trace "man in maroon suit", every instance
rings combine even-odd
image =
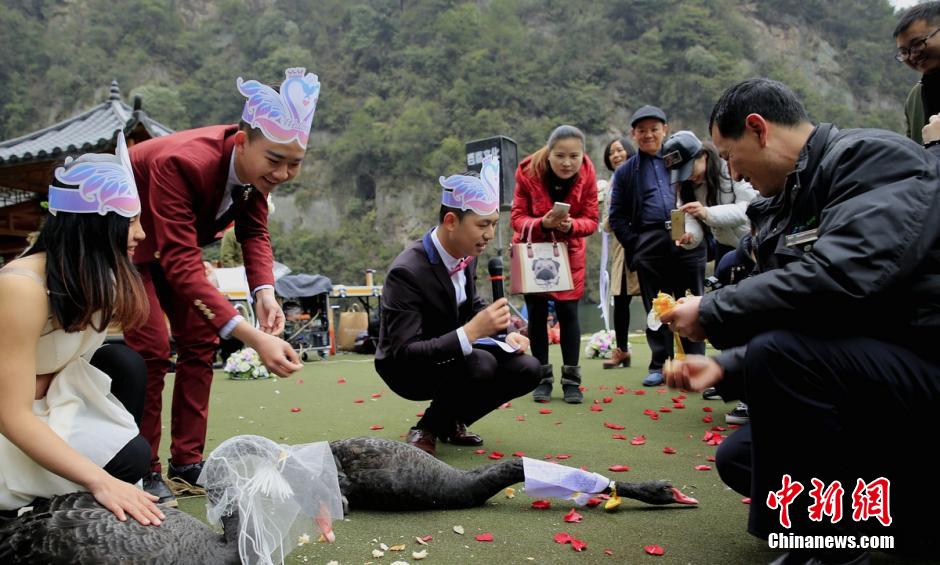
[[[129,151],[142,203],[141,224],[150,237],[138,248],[134,259],[144,282],[150,305],[149,322],[137,330],[124,332],[125,342],[145,358],[148,374],[145,408],[140,432],[152,447],[152,472],[144,481],[144,488],[172,506],[176,500],[162,480],[158,452],[161,434],[162,393],[170,355],[169,335],[164,317],[168,319],[177,350],[176,374],[172,404],[169,478],[195,485],[201,471],[206,432],[213,359],[219,337],[233,337],[255,349],[269,370],[284,377],[301,368],[293,348],[276,336],[284,330],[284,315],[273,294],[272,251],[267,226],[267,196],[280,184],[294,178],[300,170],[319,89],[316,76],[299,69],[289,69],[279,92],[256,81],[238,82],[239,89],[248,99],[239,125],[204,127],[146,141],[135,146]],[[232,221],[242,248],[248,281],[253,294],[260,331],[245,321],[205,277],[200,247],[212,242]]]

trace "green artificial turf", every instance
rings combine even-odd
[[[775,557],[764,542],[745,533],[747,510],[741,496],[725,487],[707,458],[717,449],[702,442],[703,434],[714,425],[725,425],[722,415],[734,405],[703,400],[699,394],[687,394],[684,408],[661,414],[660,407],[672,407],[678,392],[640,386],[650,356],[642,336],[633,336],[633,367],[603,371],[600,359],[581,359],[586,392],[584,405],[569,405],[560,400],[560,386],[549,404],[536,404],[528,397],[519,398],[471,427],[486,440],[484,447],[510,456],[519,450],[534,458],[569,454],[564,464],[586,468],[619,480],[666,479],[700,501],[699,507],[652,507],[626,498],[618,511],[606,512],[601,508],[581,508],[582,523],[565,523],[563,517],[574,503],[554,499],[550,510],[535,510],[519,484],[514,499],[498,494],[483,507],[467,510],[397,513],[353,511],[334,526],[338,541],[332,544],[314,543],[298,547],[289,558],[290,563],[416,563],[411,552],[422,549],[414,537],[432,535],[425,563],[697,563],[712,564],[767,563]],[[343,353],[326,361],[314,361],[288,380],[232,381],[217,371],[211,399],[207,451],[236,434],[255,434],[292,444],[368,435],[400,440],[426,405],[398,398],[375,373],[371,357]],[[489,463],[487,455],[474,454],[475,449],[439,444],[438,457],[462,469]],[[580,554],[552,539],[560,531],[587,542],[587,549]],[[205,500],[199,497],[180,500],[182,509],[204,520]],[[163,460],[167,458],[169,438],[168,406],[173,378],[166,379]],[[406,544],[406,550],[375,559],[371,553],[380,545]],[[645,554],[644,545],[660,544],[666,552],[661,558]],[[550,348],[558,375],[561,363],[558,346]],[[713,424],[703,423],[704,407],[712,407]],[[646,435],[646,445],[631,446],[629,438]],[[609,472],[609,465],[629,465],[629,472]],[[494,542],[479,542],[474,536],[491,532]],[[660,417],[656,422],[642,412],[646,409],[656,410]],[[624,430],[607,429],[604,421],[624,425]],[[623,385],[630,392],[615,395],[615,385]],[[694,470],[700,464],[711,465],[712,471]],[[596,398],[603,411],[589,410]],[[452,531],[457,524],[466,530],[463,536]],[[675,455],[663,454],[666,446],[676,449]],[[618,433],[628,437],[627,441],[612,439]],[[552,414],[539,414],[540,408],[551,408]],[[370,431],[372,425],[385,426],[382,430]]]

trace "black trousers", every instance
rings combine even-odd
[[[635,264],[641,289],[644,308],[648,314],[651,309],[652,301],[660,291],[673,295],[677,300],[685,295],[687,291],[699,296],[703,294],[706,250],[701,247],[691,250],[685,250],[675,245],[668,231],[664,229],[647,231],[639,233],[636,247]],[[658,331],[646,329],[647,340],[651,350],[650,372],[661,371],[666,359],[674,356],[673,335],[664,324]],[[704,354],[705,348],[704,343],[682,339],[683,350],[688,354]]]
[[[936,550],[936,518],[925,518],[933,512],[930,496],[934,467],[925,453],[936,448],[935,433],[940,427],[940,363],[903,347],[869,338],[823,339],[789,331],[775,331],[758,336],[749,343],[745,360],[746,392],[751,422],[722,442],[715,459],[720,476],[733,489],[752,498],[747,529],[756,536],[766,537],[775,531],[806,535],[835,534],[893,535],[899,552],[918,552],[931,542]],[[888,479],[891,525],[887,528],[875,519],[853,520],[853,493],[859,479],[868,484],[881,477]],[[842,520],[833,525],[827,515],[818,523],[808,516],[814,477],[828,486],[838,479],[844,491]],[[768,493],[781,490],[784,473],[805,488],[789,507],[790,530],[781,527],[779,510],[767,507]]]
[[[554,304],[557,321],[560,326],[560,343],[564,365],[575,366],[579,364],[580,346],[580,327],[578,315],[578,300],[562,301],[555,300]],[[524,295],[529,318],[528,323],[528,333],[532,355],[543,365],[548,364],[549,354],[549,343],[547,327],[548,304],[549,298],[537,295]]]
[[[377,367],[381,377],[395,393],[409,400],[419,401],[432,400],[416,427],[429,430],[438,435],[449,435],[456,422],[470,425],[506,402],[531,392],[541,379],[541,369],[539,361],[527,354],[509,354],[495,348],[474,347],[471,355],[454,359],[443,364],[399,363],[383,363]]]
[[[617,347],[626,353],[628,347],[628,343],[630,320],[630,305],[633,297],[628,293],[627,284],[626,267],[621,274],[621,294],[613,296],[613,323],[616,339]]]
[[[111,378],[111,392],[125,407],[132,415],[139,426],[143,410],[147,375],[145,362],[139,354],[124,345],[110,344],[99,348],[89,362]],[[135,483],[146,475],[150,469],[151,450],[148,442],[142,436],[137,435],[105,465],[104,469],[114,477],[129,483]]]

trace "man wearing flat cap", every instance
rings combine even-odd
[[[613,232],[622,245],[629,268],[638,274],[645,311],[649,314],[653,298],[661,291],[679,298],[689,291],[697,296],[703,294],[706,253],[704,246],[679,245],[671,236],[671,211],[677,208],[677,196],[662,156],[662,144],[669,130],[666,115],[660,108],[646,105],[636,110],[631,119],[631,134],[639,149],[637,153],[617,169],[611,182],[612,186],[609,220]],[[664,382],[662,368],[666,359],[673,356],[673,338],[669,329],[664,326],[655,331],[646,328],[647,339],[652,353],[648,374],[642,383],[646,386],[658,386]],[[704,344],[683,340],[683,348],[688,353],[704,353]]]

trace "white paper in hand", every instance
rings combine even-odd
[[[490,337],[487,337],[476,340],[472,345],[496,346],[500,348],[504,351],[508,353],[513,353],[519,350],[514,346],[503,341],[498,340]]]

